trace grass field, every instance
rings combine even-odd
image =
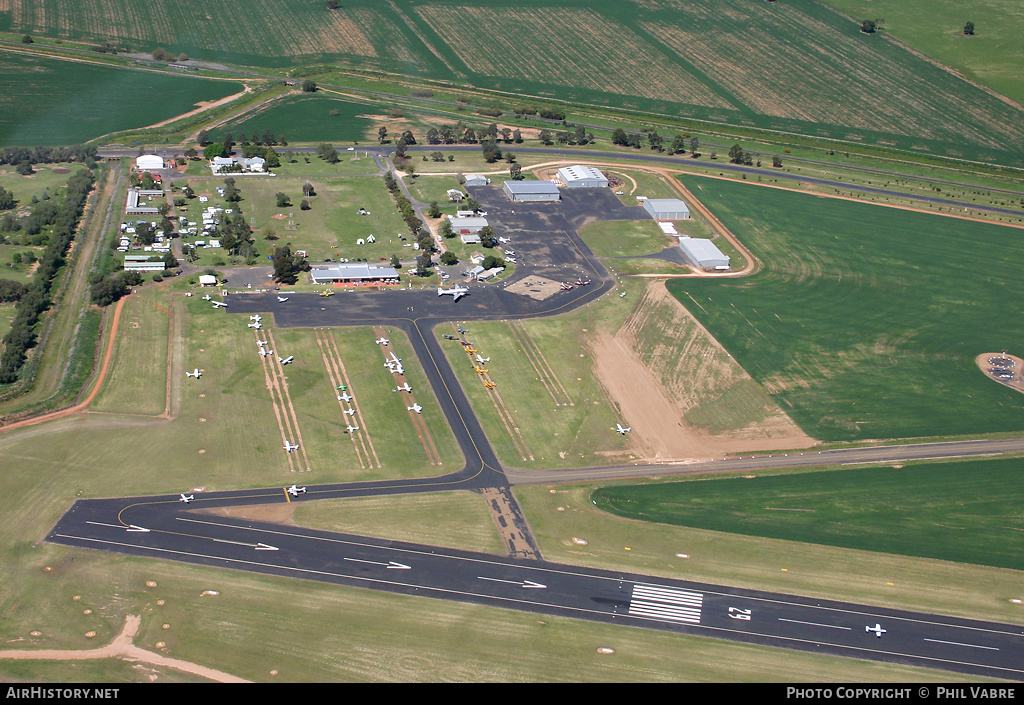
[[[238,120],[229,123],[210,132],[212,142],[222,141],[225,133],[230,132],[237,142],[240,134],[261,135],[268,130],[276,136],[284,135],[289,143],[306,142],[313,143],[334,142],[355,143],[378,138],[372,120],[360,116],[380,109],[368,105],[337,99],[323,93],[316,93],[299,96],[288,96],[270,103],[265,108],[253,113],[247,113]]]
[[[14,166],[10,165],[0,166],[0,186],[12,193],[17,203],[14,212],[20,212],[27,209],[31,206],[31,197],[41,198],[45,192],[53,196],[60,189],[64,187],[71,175],[85,168],[82,164],[68,164],[38,164],[33,166],[34,174],[27,176],[17,174]]]
[[[1024,561],[1011,537],[1024,529],[1019,509],[1023,500],[1020,459],[1002,459],[939,464],[929,463],[900,467],[883,467],[728,480],[609,487],[596,490],[591,497],[599,508],[620,516],[647,521],[771,538],[1022,570]]]
[[[4,52],[0,54],[0,145],[67,145],[81,143],[111,132],[149,125],[192,110],[197,102],[217,100],[240,91],[241,85],[233,82],[181,76],[164,73],[118,68]]]
[[[750,278],[727,280],[690,279],[669,281],[669,290],[698,318],[752,376],[766,388],[807,434],[823,440],[844,440],[1012,432],[1022,429],[1019,411],[1024,405],[1020,395],[985,378],[974,363],[975,356],[989,350],[1024,349],[1024,339],[1006,321],[1006,301],[1015,298],[1019,280],[1011,263],[1020,244],[1015,230],[987,224],[696,177],[683,177],[684,182],[766,266]]]
[[[440,0],[416,0],[381,11],[378,3],[357,0],[334,12],[314,4],[299,8],[278,0],[259,0],[243,14],[227,2],[207,3],[201,9],[183,0],[157,0],[128,14],[122,0],[86,8],[74,0],[5,0],[6,12],[0,29],[89,42],[111,38],[148,53],[159,46],[197,58],[259,67],[338,62],[355,67],[443,81],[453,80],[500,92],[552,98],[576,105],[593,105],[688,118],[1015,165],[1024,165],[1024,131],[1019,108],[941,67],[881,32],[865,36],[856,21],[814,0],[752,5],[745,0],[594,2],[584,9],[553,6],[540,0],[526,0],[515,7],[494,8],[470,1],[457,6]],[[993,65],[992,71],[973,74],[1011,87],[1020,65],[1019,49],[994,62],[996,38],[980,36],[975,43],[990,42],[971,65]],[[1000,37],[1019,34],[1020,18],[1002,1],[986,22],[1006,25]],[[949,40],[910,32],[910,41],[921,49],[948,47]],[[952,21],[953,6],[946,0],[941,16]],[[918,0],[906,16],[925,11]],[[965,20],[959,19],[949,32],[960,30]]]

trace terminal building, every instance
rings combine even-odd
[[[518,181],[506,180],[503,185],[503,189],[512,202],[535,202],[556,201],[561,200],[557,186],[549,181]]]
[[[595,167],[583,165],[574,165],[560,168],[557,173],[559,179],[569,188],[603,188],[608,187],[609,181],[599,169]]]
[[[690,218],[690,212],[685,202],[679,199],[647,199],[643,201],[643,208],[656,220],[684,220]]]
[[[363,263],[339,263],[334,265],[314,266],[311,270],[311,276],[314,284],[329,284],[340,283],[361,284],[384,283],[399,283],[399,274],[395,268],[388,266],[382,266]]]
[[[708,269],[728,269],[730,265],[730,258],[719,250],[719,249],[710,239],[681,237],[678,242],[686,257],[698,267]]]

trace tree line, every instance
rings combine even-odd
[[[15,381],[27,358],[27,351],[36,344],[35,327],[43,313],[51,306],[53,282],[66,260],[67,251],[73,239],[89,193],[93,187],[94,175],[91,170],[84,170],[69,177],[64,198],[53,220],[51,236],[47,247],[39,261],[39,266],[30,284],[19,300],[11,329],[3,340],[5,349],[0,359],[0,383],[7,384]]]

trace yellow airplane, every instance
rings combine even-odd
[[[486,388],[491,389],[495,388],[497,383],[493,383],[495,382],[489,380],[485,380],[484,383]]]
[[[478,374],[482,375],[488,372],[488,370],[480,367],[476,367],[475,369]]]
[[[465,350],[468,354],[472,354],[478,352],[478,350],[474,348],[468,346]]]
[[[328,297],[334,295],[335,292],[330,290],[326,290],[319,292],[319,295],[323,297]]]

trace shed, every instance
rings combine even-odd
[[[464,186],[487,186],[491,181],[485,176],[478,174],[466,174],[464,178]]]
[[[459,236],[461,241],[465,244],[470,245],[477,244],[481,244],[481,237],[477,234],[463,234]]]
[[[558,170],[558,178],[570,188],[604,188],[608,186],[609,182],[608,178],[596,167],[583,165],[572,165],[574,166],[563,167]]]
[[[689,219],[690,213],[688,208],[684,201],[677,199],[647,199],[643,201],[643,208],[656,220],[678,220]]]
[[[515,181],[509,180],[504,182],[503,187],[506,194],[513,202],[532,202],[559,201],[560,197],[557,186],[549,181]]]
[[[725,268],[729,266],[730,258],[719,250],[711,240],[700,238],[692,238],[684,237],[679,239],[680,246],[687,258],[697,266],[703,268]]]

